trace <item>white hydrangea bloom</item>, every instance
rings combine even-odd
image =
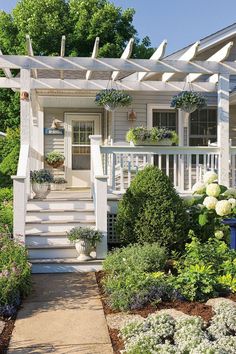
[[[224,235],[223,231],[219,230],[215,231],[215,234],[214,234],[217,239],[221,239],[225,236]]]
[[[224,196],[229,197],[231,197],[236,198],[236,189],[234,188],[230,188],[228,189],[224,192]]]
[[[194,184],[192,188],[192,192],[193,194],[197,194],[201,195],[205,193],[206,189],[206,187],[204,183],[198,182]]]
[[[230,203],[233,209],[234,208],[236,207],[236,199],[235,198],[231,198],[227,200],[230,202]]]
[[[219,196],[221,191],[220,186],[216,183],[213,183],[209,184],[206,188],[206,194],[209,196],[213,197],[217,197]]]
[[[203,202],[203,205],[209,210],[214,210],[216,205],[218,201],[217,198],[208,196],[208,197],[205,198]]]
[[[218,179],[218,175],[214,172],[213,171],[209,171],[205,173],[203,177],[203,180],[205,184],[208,184],[213,182],[217,180]]]
[[[230,214],[232,210],[231,203],[227,200],[220,200],[222,201],[218,201],[216,205],[216,209],[215,207],[216,213],[220,216],[226,216]]]

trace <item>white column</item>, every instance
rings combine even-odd
[[[219,74],[218,93],[218,121],[217,119],[218,124],[217,131],[218,147],[220,148],[219,169],[218,176],[219,174],[219,183],[229,187],[229,173],[230,159],[229,136],[229,82],[230,76],[227,74]]]
[[[21,69],[21,92],[26,91],[29,95],[29,99],[23,100],[20,101],[20,123],[21,141],[21,145],[20,156],[18,165],[17,176],[12,176],[13,181],[14,195],[14,210],[13,231],[13,235],[15,239],[19,239],[20,241],[25,242],[25,222],[26,210],[27,196],[30,192],[30,183],[28,169],[28,163],[27,163],[29,151],[28,147],[30,146],[30,79],[30,69]]]

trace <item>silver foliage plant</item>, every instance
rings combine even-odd
[[[194,316],[181,316],[177,320],[168,314],[155,314],[149,315],[146,319],[137,321],[131,321],[126,323],[121,330],[120,334],[125,344],[125,350],[121,353],[128,354],[205,354],[236,354],[236,306],[226,302],[222,302],[214,307],[214,315],[209,324],[205,323],[200,317]]]

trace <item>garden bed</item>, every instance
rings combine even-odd
[[[213,315],[212,307],[200,302],[193,302],[176,300],[171,302],[162,302],[154,306],[149,305],[142,309],[138,310],[131,310],[126,312],[134,315],[139,315],[145,318],[149,315],[158,311],[159,310],[170,309],[174,309],[182,312],[188,315],[193,316],[200,316],[204,321],[209,322]],[[104,277],[104,271],[100,271],[96,273],[96,277],[99,290],[103,306],[104,312],[106,316],[112,314],[122,314],[122,312],[113,309],[109,306],[108,302],[108,298],[105,293],[102,285],[102,281]],[[115,354],[120,354],[120,351],[124,349],[124,345],[123,341],[119,335],[119,330],[108,327],[110,336],[113,348]],[[224,298],[236,302],[236,294],[232,294]]]

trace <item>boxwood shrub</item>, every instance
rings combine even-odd
[[[165,246],[170,250],[182,250],[188,238],[188,217],[185,206],[183,201],[177,193],[170,179],[160,170],[154,166],[149,166],[139,172],[124,195],[118,206],[118,211],[116,228],[121,240],[124,245],[135,243],[157,242],[161,245]]]

